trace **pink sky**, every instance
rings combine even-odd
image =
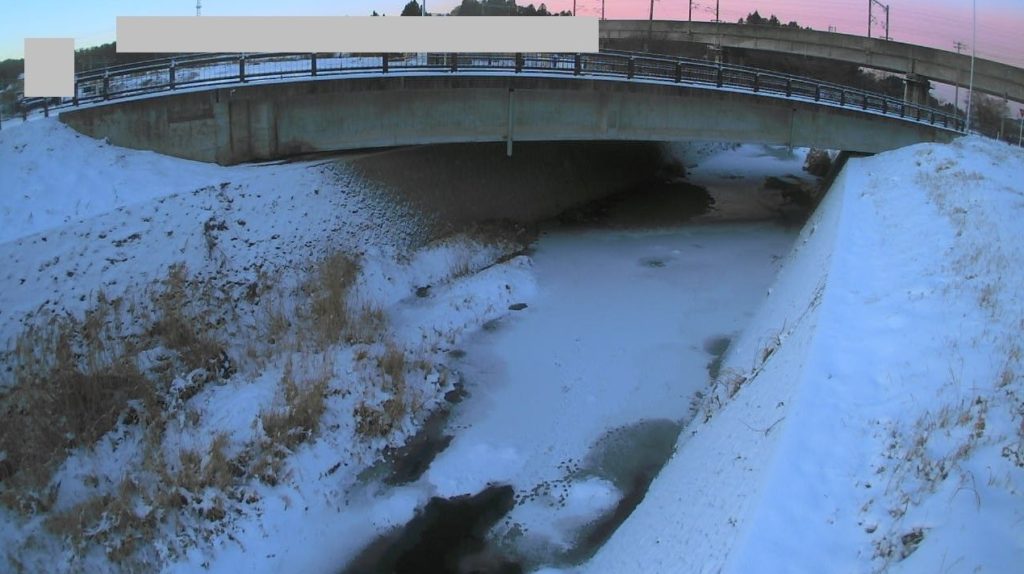
[[[971,42],[971,2],[967,0],[887,0],[890,7],[890,36],[897,41],[951,50],[957,40],[968,46]],[[794,20],[818,30],[828,30],[831,25],[840,33],[865,35],[867,31],[867,0],[720,0],[721,20],[732,23],[756,9],[764,17],[773,13],[784,22]],[[1024,67],[1024,0],[979,0],[977,8],[977,56]],[[650,5],[649,0],[606,0],[606,18],[646,18]],[[687,0],[655,0],[655,19],[687,19]],[[715,0],[694,0],[694,20],[714,20]],[[577,0],[577,14],[582,15],[600,15],[601,0]],[[571,9],[573,0],[549,0],[548,6],[555,9]],[[884,21],[876,5],[875,15],[879,19],[871,35],[884,36]]]
[[[21,57],[23,37],[74,37],[79,48],[114,40],[114,19],[119,15],[194,15],[196,0],[6,0],[0,24],[0,58]],[[890,34],[894,40],[953,50],[956,41],[971,44],[971,0],[882,0],[891,6]],[[764,16],[774,13],[784,22],[794,20],[818,30],[827,30],[833,25],[839,33],[866,35],[868,0],[720,0],[721,19],[730,23],[756,9]],[[392,15],[399,14],[406,0],[203,0],[203,15],[367,15],[373,10]],[[1005,62],[1024,68],[1024,0],[977,0],[978,16],[977,56]],[[606,17],[612,18],[647,19],[650,0],[606,0]],[[687,0],[655,0],[655,17],[659,19],[687,19]],[[715,0],[694,0],[694,19],[708,21],[714,18]],[[600,16],[601,0],[577,0],[578,15]],[[447,12],[462,0],[427,0],[430,12]],[[551,10],[572,9],[573,0],[544,0]],[[517,0],[521,4],[541,4],[541,0]],[[875,36],[884,34],[881,22],[875,29]]]

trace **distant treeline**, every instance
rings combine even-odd
[[[75,50],[75,71],[80,72],[115,65],[126,64],[167,57],[171,54],[139,53],[116,53],[116,42],[112,42],[93,47]],[[0,86],[12,83],[24,72],[24,59],[7,59],[0,62]]]
[[[128,64],[145,61],[170,57],[175,54],[159,53],[116,53],[116,42],[112,42],[93,47],[76,50],[75,59],[75,71],[84,71],[116,65]]]
[[[532,3],[526,6],[518,6],[515,0],[462,0],[461,4],[455,7],[449,14],[457,16],[571,16],[572,12],[566,10],[556,13],[549,11],[545,3],[541,3],[538,8]],[[415,0],[410,0],[403,9],[401,16],[422,16],[422,6]],[[373,15],[378,15],[375,11]]]
[[[18,76],[24,72],[24,59],[7,59],[0,62],[0,86],[10,83],[17,79]]]
[[[769,18],[762,17],[756,9],[754,12],[750,13],[744,18],[740,18],[737,23],[740,24],[770,26],[801,28],[801,26],[795,21],[791,21],[785,25],[772,13]],[[812,28],[808,27],[806,29],[810,30]]]

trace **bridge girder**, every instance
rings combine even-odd
[[[65,111],[60,120],[82,133],[119,145],[224,165],[280,158],[303,153],[420,144],[482,142],[601,140],[610,141],[704,141],[755,142],[867,152],[877,152],[923,141],[949,141],[959,134],[949,129],[834,105],[733,91],[620,80],[519,75],[464,75],[441,74],[434,76],[387,76],[271,83],[177,93]]]
[[[809,56],[845,62],[869,68],[901,74],[909,74],[951,85],[967,86],[970,75],[970,56],[916,45],[852,35],[784,27],[759,26],[705,22],[669,21],[605,20],[600,23],[600,44],[602,49],[623,50],[671,50],[693,45],[735,48]],[[1024,69],[981,58],[975,60],[974,86],[978,91],[1024,104]]]

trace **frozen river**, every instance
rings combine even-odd
[[[630,484],[630,476],[651,457],[649,442],[673,444],[676,436],[623,438],[624,455],[641,457],[635,464],[617,458],[618,471],[601,460],[599,440],[609,431],[651,420],[685,422],[693,395],[707,385],[716,340],[738,333],[763,299],[777,269],[776,261],[790,249],[796,232],[768,223],[688,225],[652,230],[549,231],[540,237],[533,257],[538,290],[527,307],[485,328],[468,342],[460,367],[471,397],[457,409],[448,426],[455,440],[431,465],[426,477],[441,497],[479,491],[493,483],[513,484],[521,500],[498,529],[508,540],[546,557],[568,551],[578,527],[613,508]],[[663,433],[677,426],[661,425]]]

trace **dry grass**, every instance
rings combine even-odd
[[[262,336],[266,342],[272,345],[276,345],[285,340],[291,330],[293,323],[289,318],[283,301],[278,298],[265,301],[262,306],[264,314],[263,323],[265,327],[264,332]]]
[[[0,416],[5,417],[0,440],[0,503],[28,517],[52,511],[58,490],[51,477],[73,449],[90,447],[119,424],[140,424],[144,430],[143,454],[125,470],[124,480],[113,491],[93,496],[70,509],[46,517],[45,528],[73,545],[79,557],[99,546],[115,564],[128,568],[152,552],[149,542],[181,512],[199,520],[179,523],[178,543],[186,539],[200,540],[193,531],[224,520],[252,477],[270,485],[279,484],[288,454],[320,432],[334,366],[325,360],[316,368],[288,363],[280,381],[280,405],[259,414],[264,436],[242,447],[233,459],[228,435],[215,436],[207,452],[188,450],[167,454],[164,446],[165,432],[175,413],[196,414],[185,402],[222,373],[226,350],[218,340],[241,320],[231,298],[207,282],[190,277],[184,265],[175,265],[155,289],[135,301],[111,300],[101,293],[81,320],[62,315],[36,321],[22,332],[11,354],[11,391],[0,397]],[[360,266],[352,258],[336,253],[319,264],[300,288],[297,299],[287,298],[266,279],[249,291],[254,299],[244,311],[258,335],[284,343],[268,349],[268,357],[310,346],[324,348],[342,342],[377,342],[387,326],[383,310],[369,305],[354,305],[350,293]],[[366,413],[367,434],[387,435],[407,414],[405,356],[391,345],[378,361],[389,397],[374,413]],[[150,359],[160,364],[140,372],[138,353],[163,348],[168,358]],[[188,373],[189,385],[172,392],[171,381]],[[190,534],[180,530],[187,523]]]
[[[289,360],[285,367],[281,382],[285,406],[261,412],[260,418],[265,435],[272,445],[279,445],[292,450],[316,434],[320,427],[320,420],[326,408],[327,387],[331,377],[331,364],[326,362],[321,373],[317,376],[299,381],[295,378],[292,364]]]
[[[315,343],[321,348],[326,348],[342,340],[349,325],[350,311],[348,305],[348,294],[355,281],[359,268],[357,261],[343,253],[334,253],[320,263],[316,271],[303,287],[302,291],[309,297],[309,327]]]
[[[356,421],[356,431],[358,435],[371,438],[376,437],[384,437],[390,434],[393,428],[393,423],[386,413],[381,409],[371,406],[364,402],[356,406],[354,410],[353,415]]]
[[[472,274],[474,270],[470,253],[463,251],[458,254],[452,264],[449,277],[452,281],[466,277]]]
[[[100,360],[106,353],[99,343],[82,344],[81,323],[67,318],[55,318],[43,325],[27,330],[18,341],[17,381],[14,389],[0,399],[4,422],[3,432],[0,436],[0,451],[6,453],[4,502],[24,512],[37,512],[45,509],[43,492],[53,471],[62,463],[70,449],[90,445],[114,427],[121,415],[133,404],[147,411],[159,409],[157,388],[140,373],[132,359],[122,356],[109,360]],[[83,347],[92,351],[82,352]]]
[[[143,570],[149,570],[152,565],[143,555],[148,551],[161,523],[173,512],[190,512],[211,522],[222,521],[227,515],[225,493],[230,493],[238,486],[240,475],[235,464],[226,454],[229,438],[226,434],[218,434],[213,440],[206,455],[193,450],[182,450],[170,464],[161,457],[155,468],[156,481],[141,481],[130,476],[126,477],[113,492],[94,496],[65,511],[49,515],[44,523],[47,530],[72,545],[80,557],[92,548],[101,547],[112,562],[129,571],[141,565]],[[208,497],[209,489],[215,489],[216,495]]]
[[[153,298],[153,305],[157,311],[157,317],[148,330],[149,336],[161,342],[165,347],[178,353],[185,370],[205,369],[213,375],[217,370],[217,363],[224,351],[224,346],[208,333],[214,330],[207,322],[211,313],[218,306],[210,294],[210,285],[205,288],[195,285],[189,280],[187,268],[182,264],[170,266],[167,278],[162,281],[162,288]]]
[[[145,504],[146,494],[144,489],[132,478],[125,478],[114,493],[94,497],[63,512],[50,515],[45,522],[46,529],[72,544],[81,556],[88,548],[101,547],[112,562],[122,564],[140,550],[149,546],[158,526],[158,512]]]
[[[17,338],[11,358],[14,378],[12,390],[0,398],[0,410],[5,420],[0,445],[5,457],[0,473],[4,480],[3,504],[29,515],[47,510],[50,495],[48,485],[53,472],[73,449],[91,446],[122,419],[128,424],[159,421],[170,398],[168,392],[175,370],[207,369],[196,390],[223,370],[224,349],[214,339],[199,332],[201,323],[189,315],[187,310],[214,304],[211,300],[197,298],[184,266],[174,266],[148,305],[126,304],[120,299],[111,300],[101,292],[81,320],[57,314],[30,324]],[[142,374],[137,363],[138,353],[159,343],[176,353],[181,363],[174,369]],[[148,323],[141,335],[131,330],[130,324]]]
[[[388,344],[384,354],[379,360],[380,372],[385,375],[386,379],[385,389],[390,395],[383,405],[385,414],[392,425],[397,425],[404,417],[408,411],[407,396],[407,387],[405,378],[406,364],[406,357],[402,350],[393,344]]]
[[[372,343],[380,339],[387,326],[386,316],[380,307],[364,304],[354,315],[350,320],[347,331],[347,338],[349,343]]]
[[[363,402],[356,406],[354,413],[357,434],[366,437],[386,437],[402,422],[409,412],[410,404],[405,376],[407,364],[405,353],[393,343],[388,343],[384,352],[377,360],[379,372],[383,375],[383,389],[388,395],[381,405],[377,406]]]
[[[227,491],[235,482],[236,473],[227,454],[230,437],[225,433],[219,433],[212,440],[208,451],[205,456],[194,450],[185,450],[180,453],[177,467],[173,473],[167,472],[162,482],[191,493],[200,493],[209,488],[214,488],[221,491]],[[165,467],[165,471],[171,470]]]

